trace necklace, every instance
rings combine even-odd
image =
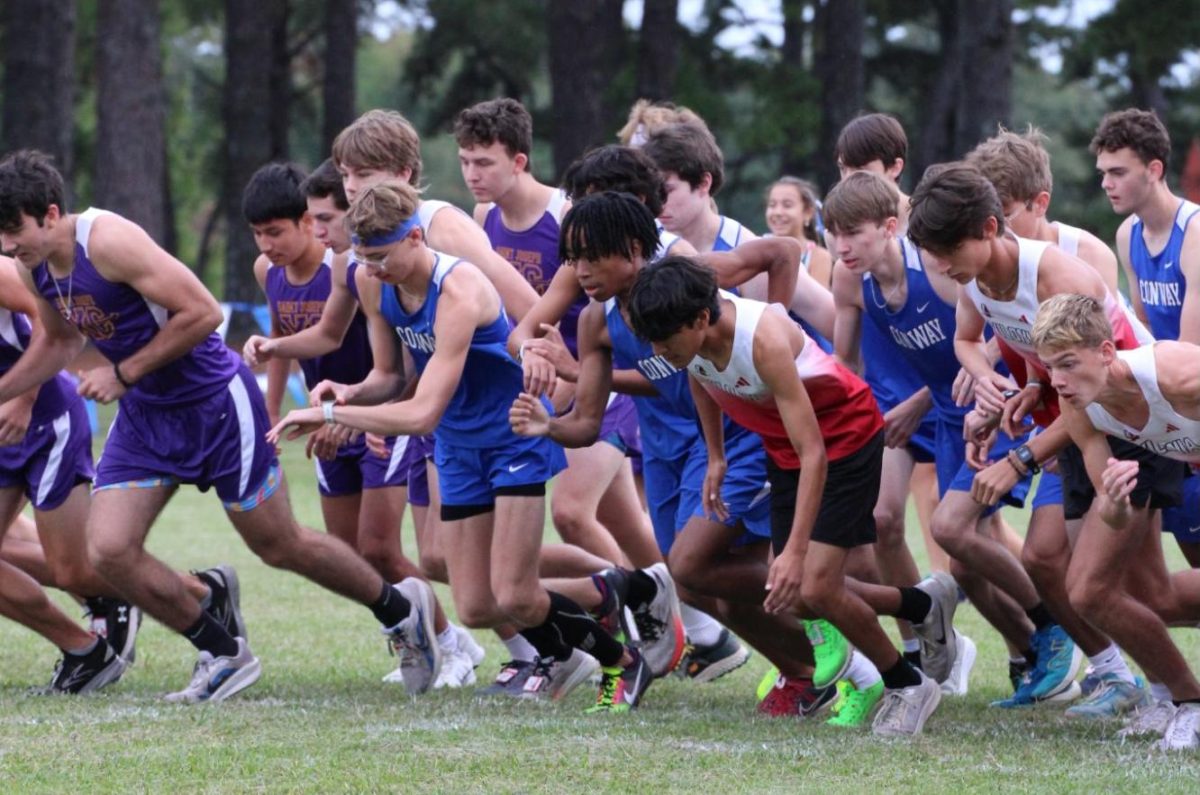
[[[880,292],[877,279],[872,276],[871,280],[873,288],[871,291],[872,300],[876,307],[890,312],[889,305],[890,301],[895,298],[899,291],[905,284],[905,279],[898,279],[896,283],[883,299],[882,304],[876,296],[876,292]]]
[[[47,272],[50,276],[60,302],[60,311],[64,318],[68,323],[72,322],[73,270],[68,276],[68,290],[65,300],[59,285],[58,280],[53,274],[49,272],[49,266],[47,263]]]
[[[986,290],[981,289],[981,292],[985,292],[988,296],[994,300],[1001,301],[1007,301],[1012,299],[1006,298],[1010,292],[1015,290],[1020,278],[1020,268],[1018,267],[1014,276],[1007,286],[1000,290],[996,290],[981,282],[978,284],[982,288],[986,288]]]

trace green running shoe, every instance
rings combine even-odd
[[[757,701],[761,703],[774,686],[779,677],[780,673],[779,669],[772,665],[760,681],[756,690]]]
[[[838,715],[849,694],[856,689],[852,682],[848,679],[839,679],[836,684],[837,698],[831,706],[830,711],[832,715]]]
[[[829,725],[851,727],[857,727],[866,725],[870,722],[872,712],[883,696],[884,688],[882,680],[867,688],[862,690],[857,689],[845,679],[838,682],[840,692],[843,681],[848,687],[842,694],[836,707],[836,714],[825,722]]]
[[[806,634],[813,648],[815,667],[812,679],[815,687],[820,688],[829,686],[844,676],[850,664],[852,648],[842,633],[828,621],[820,619],[805,622]]]

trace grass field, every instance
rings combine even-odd
[[[46,682],[56,655],[48,644],[10,622],[0,622],[4,675],[0,685],[0,779],[10,793],[139,791],[482,792],[993,792],[1196,792],[1200,781],[1200,756],[1163,756],[1149,741],[1122,743],[1111,725],[1069,723],[1056,708],[998,713],[986,704],[1009,693],[1003,646],[969,605],[960,610],[959,627],[977,640],[980,654],[968,697],[944,701],[923,736],[911,741],[881,741],[864,732],[837,731],[818,722],[756,718],[753,689],[768,665],[760,658],[716,683],[697,686],[670,677],[650,688],[642,709],[626,717],[581,715],[594,693],[587,686],[560,705],[475,700],[469,692],[438,692],[415,700],[378,680],[394,664],[369,613],[291,575],[268,569],[251,556],[228,525],[214,496],[183,488],[151,534],[151,549],[177,567],[201,567],[224,561],[238,566],[250,639],[265,669],[259,684],[220,707],[166,705],[160,696],[187,683],[195,653],[186,641],[147,620],[139,639],[137,664],[118,685],[91,698],[51,698],[26,695],[28,688]],[[311,466],[293,443],[284,451],[294,505],[303,522],[320,523]],[[490,653],[479,674],[489,679],[501,659],[497,641],[480,634]],[[1200,660],[1195,630],[1177,633],[1190,659]],[[920,548],[915,522],[910,522],[915,552]]]

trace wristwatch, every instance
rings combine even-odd
[[[1026,469],[1030,475],[1038,474],[1041,470],[1036,458],[1030,449],[1026,444],[1022,444],[1013,449],[1015,456]]]

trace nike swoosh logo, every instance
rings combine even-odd
[[[1173,268],[1174,264],[1174,262],[1169,261],[1164,264],[1163,268],[1165,269],[1169,269]]]
[[[917,307],[917,313],[923,313],[929,305],[929,301]]]
[[[528,463],[523,464],[516,466],[508,466],[508,473],[515,473],[528,466]]]

